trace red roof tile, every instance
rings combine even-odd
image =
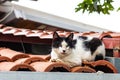
[[[29,55],[25,54],[24,53],[15,51],[8,48],[1,48],[0,50],[0,54],[1,56],[5,56],[13,60],[14,61],[18,59],[23,58],[29,57]]]
[[[30,64],[34,62],[38,62],[45,61],[43,58],[39,57],[30,57],[26,58],[22,58],[15,61],[15,63],[20,63],[21,64],[25,63],[26,64]]]
[[[70,71],[70,67],[69,67],[66,65],[62,63],[52,62],[33,62],[35,63],[31,63],[30,65],[35,68],[36,71],[45,72],[69,72]]]
[[[27,54],[19,52],[6,48],[0,48],[0,55],[1,53],[0,60],[0,71],[32,71],[47,72],[53,72],[51,71],[57,72],[55,71],[60,72],[89,72],[87,73],[95,72],[99,70],[101,70],[105,72],[106,73],[117,73],[117,70],[110,62],[103,60],[92,62],[82,63],[85,65],[71,68],[68,66],[64,64],[59,62],[60,63],[56,62],[49,62],[50,56],[51,55],[37,55]],[[13,58],[15,56],[20,54],[21,55],[23,54],[28,55],[30,56],[24,57],[17,57],[14,59]],[[12,59],[14,60],[12,60],[10,59]],[[7,57],[4,57],[5,56]]]
[[[118,73],[117,69],[113,66],[113,64],[105,60],[98,60],[100,61],[90,62],[83,62],[83,64],[94,68],[96,71],[102,71],[106,73]]]
[[[1,62],[0,65],[0,71],[35,71],[35,69],[31,66],[27,64],[17,64],[13,62]]]
[[[70,67],[66,65],[61,63],[49,62],[50,56],[51,55],[37,55],[27,54],[20,52],[15,51],[7,48],[0,48],[0,53],[1,57],[0,58],[0,70],[3,71],[16,71],[21,69],[22,67],[22,70],[27,70],[25,69],[32,71],[48,72],[53,71],[58,71],[79,72],[94,72],[99,70],[100,69],[101,71],[101,67],[106,69],[106,73],[110,72],[111,73],[117,73],[117,69],[111,63],[107,61],[97,61],[88,63],[84,63],[85,66],[81,66],[74,68],[70,68]],[[0,41],[7,41],[18,42],[22,42],[20,41],[27,43],[42,43],[51,44],[54,31],[56,31],[57,29],[58,34],[62,36],[66,36],[70,34],[72,31],[68,31],[61,29],[60,30],[55,28],[52,31],[52,28],[46,27],[44,28],[46,29],[34,30],[27,29],[21,28],[16,28],[9,26],[5,26],[1,24],[0,25],[0,37],[1,35]],[[96,37],[102,39],[105,44],[106,49],[107,48],[111,48],[113,49],[114,47],[113,45],[117,45],[120,46],[119,42],[120,37],[120,33],[110,32],[105,32],[101,33],[95,32],[73,32],[75,35],[76,36],[82,35],[83,36],[89,36]],[[107,37],[112,37],[110,38],[105,38]],[[10,66],[8,66],[5,65],[9,65]],[[116,42],[115,44],[114,41]],[[102,70],[104,71],[103,68]],[[116,39],[116,41],[114,40]],[[112,47],[110,46],[112,45]],[[112,40],[113,38],[113,41]],[[12,61],[14,62],[11,62]],[[88,67],[85,67],[86,66]]]
[[[0,56],[0,62],[11,62],[13,61],[9,58],[4,56]]]
[[[103,41],[105,43],[105,47],[108,49],[115,49],[113,48],[118,47],[120,50],[120,38],[104,38]]]
[[[81,67],[83,66],[79,66],[77,67],[73,67],[71,70],[71,72],[75,72],[86,73],[96,73],[95,69],[91,68],[87,66]]]
[[[120,38],[120,32],[115,32],[107,31],[109,32],[104,32],[112,36],[112,38]]]
[[[112,52],[114,57],[120,57],[120,38],[103,38],[103,43],[105,44],[105,48],[108,50],[114,50]]]
[[[31,54],[28,56],[33,57],[39,57],[47,61],[51,60],[50,59],[50,54],[46,55],[35,55]]]
[[[41,42],[46,43],[51,43],[51,40],[53,36],[54,30],[53,30],[50,28],[45,29],[35,30],[20,28],[16,28],[9,26],[3,26],[1,23],[0,28],[0,33],[1,37],[2,37],[4,38],[0,39],[2,41],[8,41],[6,40],[11,41],[15,41],[13,42],[17,41],[21,42],[20,41],[31,43],[41,43],[39,42],[43,43]],[[105,37],[107,37],[120,38],[120,33],[112,32],[108,31],[110,32],[105,32],[101,33],[97,32],[90,31],[92,32],[80,32],[69,31],[62,29],[58,29],[57,31],[59,35],[63,36],[67,36],[68,35],[72,32],[76,35],[75,36],[81,35],[84,36],[89,36],[96,37],[101,39]],[[30,39],[33,38],[35,39]]]

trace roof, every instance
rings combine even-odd
[[[0,48],[0,71],[22,71],[27,72],[25,71],[38,72],[54,72],[58,71],[60,72],[79,73],[83,73],[85,72],[94,73],[99,69],[95,68],[101,66],[105,69],[101,69],[106,73],[117,73],[118,71],[115,65],[114,65],[110,62],[102,60],[102,61],[86,63],[83,64],[87,66],[80,66],[72,68],[64,64],[58,63],[53,63],[49,62],[50,56],[51,55],[37,55],[29,54],[21,52],[19,52],[12,50],[8,48]],[[51,44],[52,36],[54,31],[50,29],[51,30],[41,29],[34,30],[22,28],[18,28],[11,26],[6,26],[1,24],[0,27],[0,41],[4,41],[19,42],[22,40],[23,42],[30,43],[47,43]],[[107,43],[106,48],[110,49],[112,48],[113,50],[114,46],[114,45],[111,46],[112,43],[113,45],[115,40],[119,43],[120,39],[120,33],[112,32],[105,32],[101,33],[97,32],[81,32],[67,31],[63,29],[60,32],[58,28],[57,32],[62,36],[66,36],[72,32],[77,36],[80,35],[86,36],[90,36],[97,37],[103,40],[107,40],[105,43]],[[113,39],[114,39],[114,41],[112,41],[108,42],[109,39],[110,40]],[[113,37],[111,38],[105,38],[107,37]],[[118,57],[118,56],[119,55],[115,56]],[[8,65],[10,66],[5,66]]]
[[[41,23],[46,24],[53,26],[55,26],[59,28],[68,29],[66,30],[71,30],[79,32],[90,31],[95,31],[100,32],[107,31],[109,30],[101,28],[94,26],[93,26],[80,22],[79,22],[65,18],[57,16],[50,14],[40,11],[26,7],[24,7],[24,6],[13,3],[14,7],[10,8],[8,8],[8,10],[11,9],[10,14],[4,21],[1,22],[4,24],[5,24],[10,21],[14,19],[16,19],[21,18],[30,20]]]
[[[119,44],[120,33],[112,32],[110,31],[98,32],[101,30],[103,31],[103,29],[102,29],[88,25],[70,20],[60,17],[49,14],[42,12],[30,9],[22,6],[16,5],[14,6],[16,6],[12,13],[7,19],[3,21],[4,24],[8,24],[9,25],[15,22],[17,27],[12,26],[8,26],[1,24],[0,25],[0,37],[1,35],[0,41],[4,41],[19,42],[24,41],[22,42],[29,43],[47,43],[51,44],[52,36],[55,30],[56,31],[57,31],[59,35],[64,36],[66,36],[70,34],[70,33],[74,33],[75,36],[89,36],[96,37],[102,39],[104,43],[108,43],[104,45],[107,47],[105,48],[114,48],[114,45],[107,45],[110,44],[105,41],[110,39],[106,38],[108,37],[112,37],[112,39],[116,40],[117,43],[115,44]],[[41,57],[41,55],[34,56],[30,54],[28,55],[20,52],[14,51],[10,49],[5,48],[1,48],[0,51],[2,61],[7,61],[15,65],[19,70],[19,65],[14,64],[17,63],[26,63],[28,64],[33,62],[35,61],[28,61],[31,60],[36,60],[38,61],[33,64],[29,65],[24,65],[22,64],[20,68],[27,67],[32,71],[37,71],[32,65],[34,65],[34,67],[37,63],[38,65],[36,66],[38,70],[38,66],[41,67],[39,64],[43,64],[42,67],[44,64],[49,65],[53,65],[52,68],[54,65],[57,65],[55,67],[57,67],[61,66],[61,64],[59,64],[46,63],[46,59]],[[68,66],[62,64],[64,69],[65,68],[68,71],[72,71],[70,70]],[[95,70],[90,68],[84,69],[86,70],[94,72],[95,72]],[[25,26],[27,25],[23,26],[25,22],[31,25]],[[19,61],[15,61],[18,60],[21,58],[26,58],[24,59]],[[13,65],[11,70],[18,70],[14,68]],[[79,32],[81,31],[88,31],[86,32]],[[112,72],[115,72],[116,74],[117,70],[116,70]],[[5,62],[5,64],[10,64],[6,62]],[[77,69],[81,69],[81,67],[77,68]],[[48,71],[50,69],[48,69],[44,71]],[[27,18],[25,19],[20,19],[22,18]],[[25,60],[24,62],[19,62],[22,61]],[[91,27],[91,30],[88,29]],[[15,55],[16,56],[11,56],[11,55]],[[50,56],[49,57],[47,56],[48,57],[47,60],[48,60]],[[33,25],[37,25],[37,27],[35,26]],[[82,66],[82,70],[84,70],[83,68]],[[9,53],[9,54],[6,53],[10,52]],[[3,57],[4,55],[5,57],[5,58]],[[76,70],[77,72],[79,70]],[[93,31],[95,30],[96,32]],[[75,71],[75,70],[71,70],[74,71]],[[24,11],[24,15],[23,13]],[[45,64],[44,62],[45,60]],[[90,64],[92,64],[91,62]],[[81,27],[78,27],[79,26]],[[28,67],[29,66],[31,67]]]
[[[29,71],[44,72],[59,72],[57,71],[62,72],[79,72],[83,73],[85,72],[94,73],[99,70],[96,68],[95,67],[101,66],[105,68],[100,70],[102,70],[106,73],[116,73],[118,72],[114,65],[113,65],[108,61],[103,60],[92,62],[86,62],[88,63],[84,62],[83,64],[87,66],[80,66],[71,68],[67,65],[59,62],[60,63],[56,62],[49,62],[50,56],[51,55],[39,55],[27,54],[20,52],[15,51],[8,48],[0,48],[0,71]],[[93,68],[91,67],[92,65],[93,67]]]
[[[39,78],[45,79],[48,75],[45,74],[45,76],[41,77],[44,73],[43,72],[52,72],[48,74],[52,74],[52,77],[54,77],[53,74],[59,74],[57,73],[51,73],[53,72],[67,72],[67,79],[69,75],[69,79],[71,76],[71,74],[68,74],[69,73],[73,73],[72,76],[75,73],[94,73],[99,70],[101,70],[105,72],[106,73],[116,73],[120,71],[116,70],[119,68],[115,65],[111,63],[113,62],[103,60],[92,62],[84,62],[83,65],[85,66],[80,66],[71,68],[65,64],[53,62],[49,62],[50,56],[51,55],[35,55],[31,53],[31,54],[15,51],[9,48],[5,48],[1,47],[0,50],[0,72],[1,70],[4,75],[4,70],[6,73],[6,71],[8,72],[15,71],[15,73],[13,72],[15,78],[15,76],[16,74],[17,78],[23,79],[21,78],[26,77],[25,76],[27,71],[34,72],[36,72],[38,76],[38,71],[43,73],[39,75]],[[51,44],[52,36],[54,32],[55,31],[56,31],[62,36],[66,36],[72,32],[73,33],[77,36],[79,35],[86,36],[91,36],[99,38],[103,40],[107,49],[112,49],[114,48],[114,44],[119,44],[120,38],[120,33],[113,32],[109,31],[99,32],[101,29],[97,29],[96,32],[90,30],[90,31],[83,27],[81,28],[83,29],[77,28],[81,30],[76,30],[72,29],[75,27],[68,28],[69,27],[65,27],[62,25],[67,25],[70,27],[66,22],[67,21],[66,19],[65,24],[60,23],[58,22],[57,24],[53,23],[53,24],[50,22],[51,23],[46,23],[47,19],[42,19],[42,18],[40,19],[44,21],[43,22],[35,21],[38,19],[33,19],[36,17],[29,18],[32,16],[34,16],[30,14],[29,17],[27,13],[27,19],[30,19],[28,20],[23,20],[31,23],[33,23],[32,22],[39,25],[40,26],[38,30],[38,27],[33,27],[33,24],[32,26],[33,28],[23,27],[20,22],[18,27],[0,24],[0,41],[13,42],[22,42],[20,41],[27,43],[42,43]],[[15,16],[17,12],[13,11],[12,18],[8,19],[9,20],[4,22],[6,23],[7,21],[7,24],[12,21],[13,22],[17,20],[21,21]],[[36,78],[36,77],[33,72],[32,74],[27,73],[29,75],[28,80],[31,79]],[[24,73],[20,72],[20,75],[17,74],[19,73],[18,71],[25,71],[23,72]],[[64,73],[62,73],[62,76],[65,76]],[[85,31],[84,30],[88,32],[82,32],[80,31]],[[49,79],[51,79],[51,76],[49,76]],[[4,79],[6,78],[3,74]],[[64,20],[64,19],[59,18],[59,19]],[[108,37],[113,37],[111,38],[106,38]],[[115,41],[118,43],[114,43],[114,41]],[[99,68],[97,67],[103,67],[101,68],[97,69]],[[48,22],[51,21],[51,20],[48,20]],[[61,24],[63,27],[60,27]],[[32,77],[30,77],[30,74],[31,74]],[[25,75],[23,76],[21,77],[21,75]],[[28,12],[31,11],[30,9]],[[119,55],[115,56],[118,57]],[[79,75],[75,77],[77,77],[80,75],[78,74]],[[57,77],[54,78],[58,78],[58,75]],[[12,80],[16,79],[14,78],[15,79],[10,79]],[[117,49],[119,49],[118,46]],[[22,8],[21,6],[20,9]],[[46,13],[45,15],[47,16]],[[48,15],[50,16],[49,13]],[[32,20],[34,21],[29,21]],[[115,40],[113,41],[110,40]],[[8,74],[7,77],[8,79]],[[38,13],[40,13],[39,11]],[[42,15],[44,15],[43,13]],[[94,29],[96,29],[95,27]],[[109,39],[109,43],[108,41]],[[112,43],[112,47],[111,45]],[[21,12],[20,13],[21,15]],[[57,18],[56,19],[57,21]],[[97,31],[98,30],[98,33]],[[11,73],[10,74],[11,76]],[[88,78],[88,75],[87,76]],[[98,75],[97,76],[98,78]],[[84,77],[85,79],[85,76]]]
[[[108,73],[116,73],[118,72],[115,66],[109,62],[108,61],[100,60],[102,61],[84,63],[84,65],[88,66],[89,67],[81,66],[72,68],[72,69],[68,66],[64,64],[58,63],[53,63],[49,62],[50,56],[51,55],[37,55],[29,54],[21,52],[19,52],[12,50],[8,48],[0,48],[0,56],[1,54],[0,63],[0,70],[3,71],[28,71],[45,72],[59,71],[62,72],[91,72],[93,73],[97,71],[97,68],[93,68],[93,67],[102,66],[105,68],[110,69],[108,70],[104,69],[106,73],[109,71]],[[1,35],[0,41],[6,41],[17,42],[21,42],[21,39],[23,42],[30,43],[42,43],[51,44],[52,36],[54,32],[53,30],[40,29],[34,30],[22,28],[18,28],[11,26],[6,26],[1,24],[0,27],[0,37]],[[114,45],[111,46],[110,48],[111,44],[115,44],[113,41],[112,41],[108,43],[104,40],[108,40],[107,41],[112,39],[116,40],[117,43],[116,44],[118,44],[120,40],[120,33],[112,32],[105,32],[101,33],[97,32],[82,32],[66,31],[62,29],[57,31],[59,35],[63,36],[67,36],[68,35],[72,32],[76,36],[82,35],[83,36],[89,36],[96,37],[102,39],[105,44],[107,50],[107,48],[113,49],[114,47]],[[10,65],[8,66],[4,67],[6,66],[4,65]],[[92,68],[89,66],[93,66]],[[119,55],[115,56],[118,57]],[[111,37],[113,38],[108,38]],[[62,69],[61,67],[62,65]],[[45,68],[42,68],[43,67]]]
[[[103,37],[110,36],[115,37],[113,38],[120,37],[120,33],[112,32],[101,32],[103,33],[97,32],[77,32],[65,30],[64,29],[54,28],[54,30],[50,29],[53,27],[48,27],[50,26],[40,29],[34,29],[36,30],[22,28],[18,28],[11,26],[6,26],[1,24],[0,27],[0,34],[2,38],[1,37],[0,41],[10,41],[14,42],[18,41],[16,42],[21,42],[22,39],[23,42],[30,43],[41,43],[39,42],[44,43],[51,43],[52,37],[54,36],[52,36],[55,30],[56,31],[57,31],[59,35],[67,36],[68,35],[71,33],[74,33],[75,36],[81,36],[79,35],[90,36],[97,37],[102,39]]]

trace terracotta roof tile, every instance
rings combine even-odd
[[[86,73],[96,73],[96,70],[87,66],[81,67],[83,66],[79,66],[77,67],[73,67],[71,70],[71,72],[75,72]]]
[[[47,61],[51,60],[50,59],[50,54],[46,55],[35,55],[31,54],[28,56],[33,57],[39,57]]]
[[[0,62],[11,62],[13,61],[9,58],[4,56],[0,56]]]
[[[0,51],[1,56],[5,56],[13,60],[14,61],[18,59],[23,58],[29,57],[29,55],[25,54],[24,53],[15,51],[8,48],[1,48]]]
[[[83,66],[80,66],[71,68],[68,66],[62,63],[54,62],[49,62],[50,56],[51,55],[36,55],[23,53],[19,52],[6,48],[0,48],[0,55],[1,53],[0,60],[0,71],[32,71],[47,72],[72,72],[91,73],[97,72],[99,70],[104,71],[106,73],[117,73],[117,70],[114,65],[111,65],[113,64],[109,62],[104,60],[101,60],[93,62],[87,62],[85,63],[84,61]],[[28,55],[26,58],[26,56],[24,57],[20,57],[22,58],[16,57],[17,58],[13,59],[14,56],[19,55],[20,53],[21,55],[24,54]]]
[[[53,62],[33,62],[35,63],[31,63],[30,65],[35,68],[36,71],[45,72],[69,72],[70,71],[70,67],[69,67],[66,65],[61,63]]]
[[[90,62],[83,62],[83,64],[91,67],[95,69],[97,73],[97,71],[102,71],[106,73],[118,73],[117,69],[113,66],[113,64],[105,60],[98,60],[100,61]]]
[[[113,32],[109,31],[107,32],[103,32],[109,34],[110,35],[114,38],[120,38],[120,32]]]
[[[17,64],[13,62],[1,62],[0,65],[0,71],[35,71],[35,69],[31,66],[27,64]]]
[[[81,35],[83,36],[88,36],[95,37],[101,39],[105,37],[108,37],[112,35],[106,33],[102,33],[94,32],[95,33],[87,32],[86,34],[86,32]]]
[[[108,50],[112,50],[112,52],[114,57],[120,57],[120,38],[103,38],[103,40],[102,40],[105,45],[105,48]],[[108,54],[110,54],[109,52]]]
[[[3,26],[1,23],[0,26],[0,35],[4,38],[0,40],[3,41],[1,40],[8,41],[6,40],[11,41],[13,41],[14,40],[14,43],[16,39],[16,41],[21,41],[22,38],[22,41],[26,42],[30,42],[30,39],[33,38],[35,38],[32,40],[32,44],[33,43],[37,42],[33,40],[38,40],[39,38],[39,42],[37,43],[42,42],[43,42],[43,38],[44,39],[48,40],[47,39],[51,40],[53,36],[54,30],[50,29],[52,28],[47,27],[47,29],[34,30],[21,28],[17,28],[9,26]],[[76,35],[74,36],[81,36],[79,35],[84,36],[89,36],[96,37],[102,39],[108,37],[116,38],[120,38],[120,33],[112,32],[111,31],[99,33],[100,32],[92,32],[94,31],[88,32],[81,32],[69,31],[62,29],[58,29],[57,31],[59,35],[63,36],[67,36],[68,35],[72,32]],[[12,39],[9,38],[10,36],[14,38],[14,39]],[[47,41],[46,42],[47,44]]]
[[[105,43],[105,47],[108,49],[112,49],[116,47],[119,47],[120,50],[120,38],[104,38],[103,41]]]
[[[28,54],[21,52],[15,51],[8,48],[0,48],[0,70],[3,71],[12,71],[27,70],[32,71],[49,72],[53,71],[68,72],[96,72],[99,70],[103,70],[105,73],[117,73],[117,70],[114,65],[107,61],[102,60],[88,63],[84,63],[85,66],[82,66],[71,68],[66,65],[61,63],[49,62],[50,56],[51,55],[36,55]],[[16,28],[9,26],[5,26],[1,24],[0,25],[0,37],[1,35],[0,41],[5,41],[20,42],[22,41],[26,43],[42,43],[51,44],[54,31],[56,31],[57,29],[58,34],[62,36],[66,36],[70,34],[72,32],[77,36],[81,35],[84,36],[89,36],[96,37],[102,39],[104,43],[106,48],[114,49],[114,45],[119,46],[120,46],[119,42],[120,37],[120,33],[110,32],[111,31],[107,32],[100,33],[96,32],[81,32],[67,31],[63,29],[60,29],[60,30],[56,28],[49,28],[47,25],[44,29],[34,30],[27,29],[21,28]],[[104,68],[106,69],[105,71],[102,69]],[[111,37],[112,38],[107,38],[107,37]],[[10,66],[8,66],[5,65],[9,65]]]
[[[26,58],[22,58],[15,61],[13,62],[22,64],[24,63],[27,64],[30,64],[34,62],[40,62],[45,61],[43,58],[39,57],[30,57]]]

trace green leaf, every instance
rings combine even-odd
[[[120,10],[120,6],[117,10],[118,12]]]
[[[113,0],[104,0],[103,4],[101,1],[102,0],[84,0],[76,6],[78,7],[76,9],[75,7],[75,12],[82,11],[84,14],[86,10],[89,14],[90,13],[96,12],[100,14],[101,13],[105,14],[109,14],[111,13],[109,12],[114,10],[114,8],[112,4]],[[120,9],[120,8],[118,8],[118,12]]]

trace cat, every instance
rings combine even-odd
[[[67,36],[68,37],[63,37],[59,36],[57,32],[54,32],[53,37],[52,45],[52,49],[50,55],[51,53],[51,57],[50,61],[53,62],[60,62],[64,63],[69,66],[72,67],[78,66],[82,65],[82,62],[85,61],[94,61],[101,60],[105,58],[105,47],[103,43],[100,39],[91,37],[81,36],[76,37],[78,38],[73,38],[74,36],[74,34],[72,33]]]

